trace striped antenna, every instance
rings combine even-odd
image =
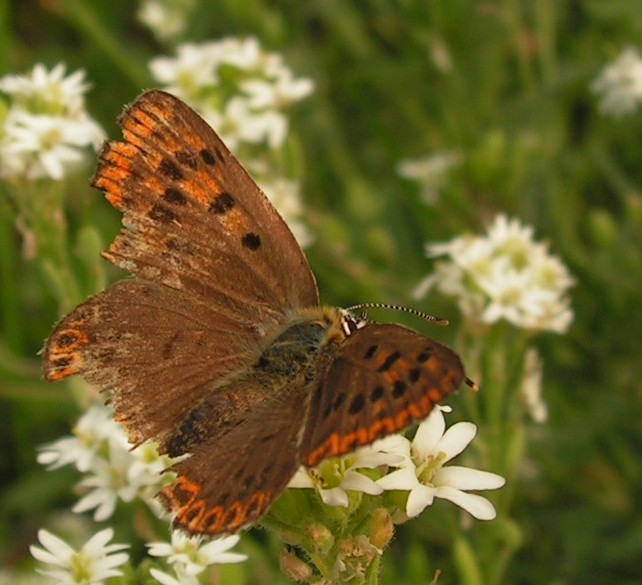
[[[449,320],[430,315],[419,310],[403,306],[385,303],[371,302],[373,303],[365,303],[354,305],[345,309],[347,312],[362,311],[364,318],[367,313],[367,309],[374,308],[380,308],[398,311],[408,313],[432,323],[436,324],[436,325],[445,327],[449,324]]]

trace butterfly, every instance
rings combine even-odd
[[[394,324],[375,324],[342,309],[320,306],[315,278],[302,251],[283,219],[211,127],[183,101],[161,90],[150,90],[140,95],[118,118],[125,140],[105,142],[92,183],[122,215],[122,229],[102,256],[134,277],[116,283],[77,307],[57,324],[44,349],[44,378],[53,382],[77,374],[109,394],[117,420],[123,423],[134,446],[151,439],[157,442],[160,453],[182,458],[171,467],[178,479],[159,493],[161,499],[174,518],[174,525],[189,533],[216,535],[236,532],[259,521],[301,465],[314,467],[327,457],[341,456],[425,418],[437,403],[468,381],[461,360],[451,349],[410,329]]]

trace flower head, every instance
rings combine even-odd
[[[8,75],[0,79],[0,92],[7,94],[9,103],[6,113],[0,121],[0,178],[26,178],[30,180],[45,178],[60,180],[71,169],[83,160],[86,148],[90,146],[97,149],[104,139],[104,133],[100,126],[89,116],[84,107],[84,95],[89,86],[84,81],[84,71],[78,71],[66,77],[64,65],[59,64],[49,72],[43,65],[37,64],[30,73],[23,75]]]
[[[408,492],[406,511],[407,517],[413,517],[418,515],[437,498],[449,500],[467,511],[477,519],[488,520],[492,519],[497,515],[493,506],[485,497],[467,493],[468,490],[496,489],[504,485],[505,479],[493,473],[457,466],[444,466],[452,459],[463,451],[476,435],[476,426],[468,422],[457,423],[447,430],[443,414],[444,408],[437,406],[426,420],[420,424],[412,442],[407,440],[399,445],[399,452],[403,457],[403,463],[395,466],[399,468],[378,480],[377,484],[386,490],[400,490]]]
[[[122,571],[115,568],[126,563],[129,557],[127,553],[121,551],[129,546],[121,544],[107,544],[114,536],[114,529],[108,528],[97,533],[77,551],[58,537],[43,529],[39,530],[38,535],[42,548],[34,545],[30,547],[31,554],[39,561],[53,568],[44,570],[38,568],[38,572],[52,578],[53,582],[68,585],[83,585],[100,584],[108,578],[122,575]]]
[[[74,437],[66,437],[44,447],[38,457],[38,461],[52,469],[72,464],[85,475],[78,485],[85,495],[73,506],[73,511],[79,513],[94,509],[94,519],[100,521],[105,520],[113,515],[118,501],[131,502],[138,497],[152,505],[152,497],[168,479],[160,473],[172,464],[170,458],[159,455],[154,443],[146,443],[133,450],[121,425],[113,421],[110,409],[95,404],[80,418],[74,429]]]
[[[401,462],[402,458],[395,451],[398,442],[404,439],[398,435],[394,435],[375,442],[369,446],[363,447],[343,457],[326,459],[317,467],[310,469],[302,467],[295,473],[288,486],[290,488],[313,488],[317,490],[322,500],[326,505],[347,507],[349,502],[346,491],[356,491],[372,495],[382,494],[383,490],[373,479],[358,471],[360,469],[371,469],[381,466],[393,465]]]
[[[150,69],[155,79],[166,86],[167,90],[187,101],[200,112],[222,136],[228,145],[234,150],[242,143],[256,144],[266,141],[271,148],[278,148],[283,144],[287,133],[287,119],[282,112],[290,105],[310,94],[313,88],[311,80],[304,78],[295,78],[291,70],[286,67],[280,55],[263,51],[256,38],[238,39],[232,37],[200,44],[184,44],[179,46],[174,58],[162,57],[151,60]]]
[[[573,318],[573,314],[567,292],[574,282],[565,265],[557,258],[549,253],[547,245],[534,241],[532,228],[523,225],[516,219],[510,220],[503,215],[498,215],[485,237],[463,236],[446,243],[427,245],[427,251],[430,256],[450,256],[449,260],[439,262],[433,282],[443,293],[457,297],[462,311],[469,318],[490,324],[504,319],[519,327],[531,330],[549,330],[561,333],[567,330]]]
[[[243,554],[227,552],[238,543],[241,538],[237,535],[223,537],[208,541],[203,539],[199,536],[189,536],[177,531],[172,531],[171,543],[161,542],[148,543],[149,555],[156,557],[164,557],[169,565],[171,565],[176,577],[163,572],[157,569],[151,569],[152,576],[162,584],[169,585],[198,583],[197,575],[213,564],[236,563],[244,561],[247,557]]]
[[[628,47],[622,51],[615,61],[604,67],[597,78],[593,82],[591,88],[595,93],[599,94],[601,98],[599,106],[602,112],[615,118],[620,118],[635,111],[642,100],[642,58],[636,48]]]

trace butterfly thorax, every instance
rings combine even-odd
[[[291,320],[261,354],[252,368],[252,375],[262,379],[287,381],[302,377],[309,382],[317,377],[320,369],[326,368],[336,350],[348,335],[343,324],[345,316],[338,308],[319,307],[295,313]]]

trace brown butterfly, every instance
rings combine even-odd
[[[183,102],[159,89],[143,93],[119,118],[125,140],[106,142],[92,185],[104,191],[109,202],[123,213],[122,229],[103,257],[134,276],[89,299],[59,322],[44,348],[44,376],[51,382],[77,373],[104,391],[110,390],[117,419],[125,425],[134,444],[154,439],[162,452],[174,457],[192,454],[172,467],[179,479],[161,492],[162,499],[175,518],[175,525],[191,533],[232,533],[257,521],[285,488],[300,464],[312,467],[327,457],[340,456],[427,417],[435,404],[467,381],[460,359],[451,349],[400,325],[367,323],[344,310],[319,306],[316,282],[304,255],[282,218],[208,124]]]

